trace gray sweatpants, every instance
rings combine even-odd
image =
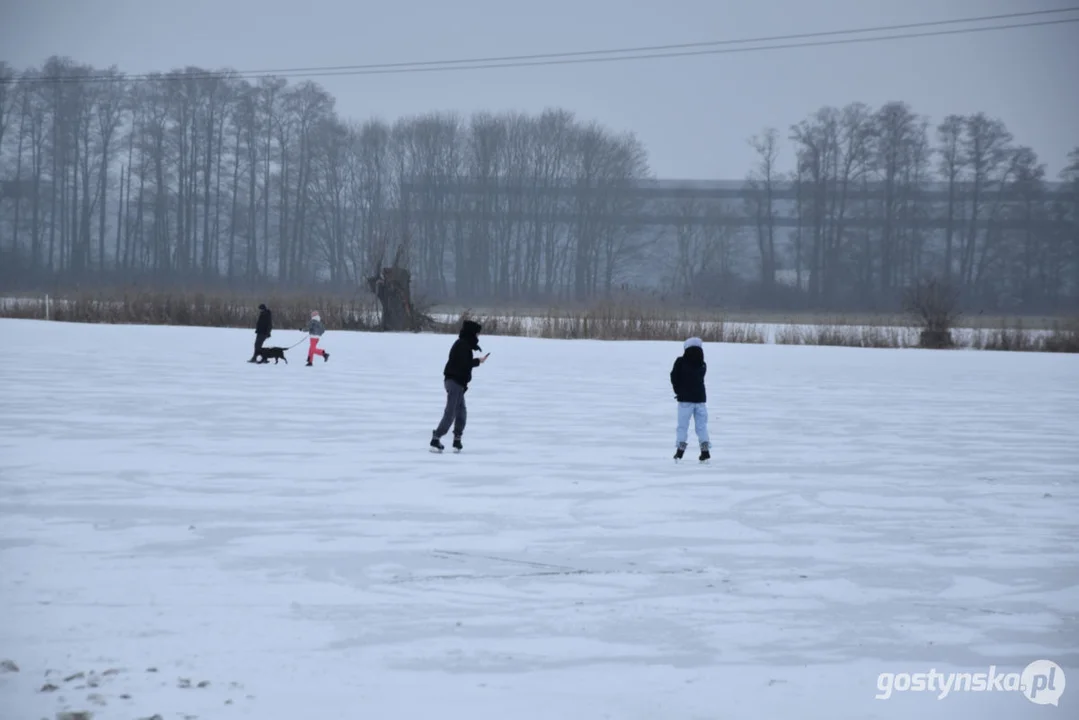
[[[446,404],[441,421],[433,434],[435,438],[441,438],[448,432],[452,423],[455,436],[461,436],[465,428],[467,417],[467,413],[465,401],[465,390],[459,383],[445,378],[444,383],[447,395]]]

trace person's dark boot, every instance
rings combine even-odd
[[[674,457],[674,461],[678,462],[682,460],[686,447],[686,443],[681,443],[677,448]]]
[[[328,362],[329,357],[329,353],[328,352],[324,352],[323,356],[324,362]]]
[[[452,446],[455,452],[460,452],[463,448],[462,442],[461,435],[455,435],[453,441]]]
[[[439,438],[432,436],[430,443],[431,452],[440,453],[445,449],[441,442]]]
[[[308,359],[308,360],[305,365],[305,366],[309,367],[313,366],[313,363],[311,359]]]
[[[710,458],[710,451],[708,442],[701,445],[699,460],[701,463],[705,463],[709,462]]]

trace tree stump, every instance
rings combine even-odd
[[[919,346],[926,349],[949,349],[954,347],[954,342],[950,331],[938,329],[925,329],[921,331],[919,338]]]
[[[382,268],[380,275],[368,279],[369,287],[378,299],[382,310],[381,329],[389,332],[410,331],[417,332],[432,324],[432,319],[414,307],[410,289],[410,272],[405,268],[395,266]]]
[[[919,347],[930,349],[949,349],[956,346],[951,331],[961,315],[959,308],[959,291],[946,282],[932,278],[908,288],[904,302],[905,309],[922,328],[919,338]]]

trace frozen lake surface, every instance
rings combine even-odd
[[[19,671],[0,669],[0,718],[39,720],[62,710],[91,710],[95,718],[439,718],[484,719],[1055,718],[1079,718],[1079,359],[1066,355],[706,344],[713,464],[673,464],[675,407],[667,376],[681,343],[619,343],[480,337],[491,360],[475,371],[463,454],[431,455],[426,446],[445,399],[440,376],[452,336],[326,333],[331,361],[304,368],[305,344],[289,352],[290,365],[247,365],[254,334],[240,330],[86,325],[0,320],[0,646]],[[1019,671],[1039,658],[1057,662],[1072,683],[1056,706],[1035,704],[1018,692],[898,693],[876,700],[880,673]],[[301,333],[279,329],[269,344],[292,345]]]

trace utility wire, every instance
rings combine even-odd
[[[470,64],[485,64],[618,54],[655,52],[707,47],[788,41],[839,35],[861,34],[872,32],[904,30],[927,27],[1017,18],[1079,11],[1079,6],[1069,8],[1022,12],[944,20],[850,29],[747,38],[598,50],[473,58],[446,60],[315,67],[309,68],[278,68],[237,72],[241,75],[271,75],[285,73],[332,72]]]
[[[637,60],[714,55],[735,54],[775,50],[867,43],[890,40],[964,34],[991,31],[1079,23],[1078,18],[987,27],[881,36],[865,38],[852,38],[837,40],[771,45],[743,48],[730,48],[606,57],[579,58],[530,62],[515,62],[497,63],[463,66],[416,67],[384,69],[331,71],[316,71],[309,73],[302,71],[286,74],[279,77],[323,77],[349,75],[368,75],[469,70],[584,64]]]
[[[162,74],[61,76],[38,78],[36,82],[80,83],[87,82],[190,80],[222,78],[251,79],[262,77],[326,77],[350,75],[373,75],[565,65],[727,54],[866,43],[882,41],[953,35],[1067,24],[1079,22],[1079,17],[1026,23],[1016,23],[957,29],[792,43],[782,41],[910,29],[1073,12],[1079,11],[1079,6],[1066,8],[933,21],[763,37],[634,47],[630,48],[445,60],[241,71],[174,72]],[[734,45],[781,43],[746,47],[728,47]],[[0,81],[5,84],[18,82],[17,78]],[[709,48],[696,50],[688,48]]]

